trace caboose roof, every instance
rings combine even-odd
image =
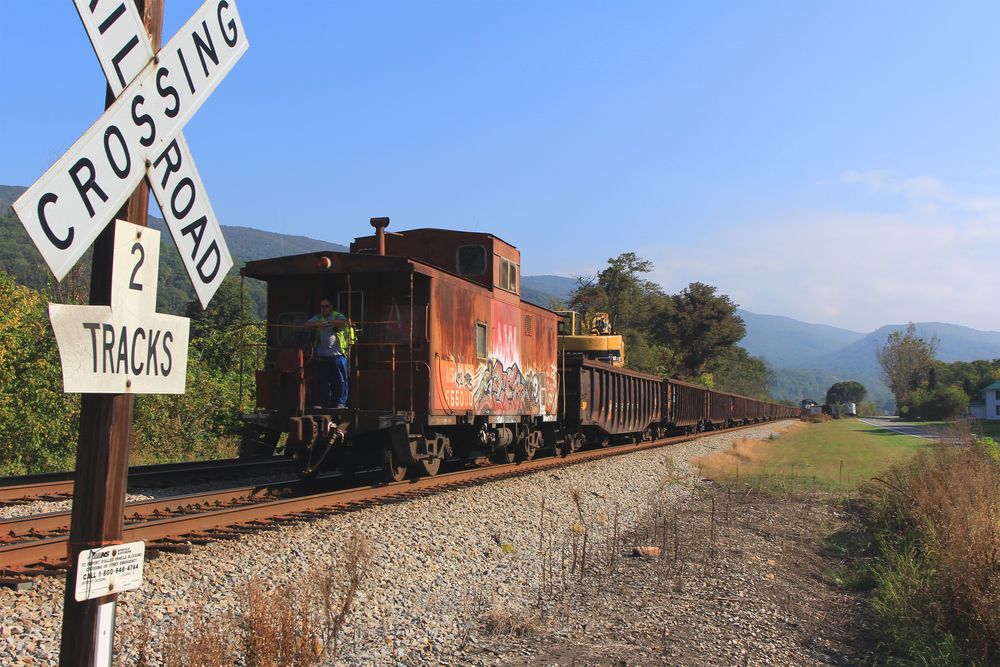
[[[443,237],[460,238],[464,237],[470,240],[476,239],[480,240],[491,239],[496,240],[516,250],[516,246],[506,241],[497,235],[487,232],[473,232],[465,230],[455,230],[440,228],[415,228],[415,229],[396,231],[385,230],[385,236],[407,236],[416,238],[425,237]],[[376,236],[374,234],[355,237],[354,241],[373,239]]]
[[[325,251],[250,261],[241,270],[241,274],[248,277],[266,280],[271,277],[286,276],[327,274],[331,271],[340,272],[412,271],[415,264],[427,265],[404,257],[386,256]],[[322,258],[328,258],[332,265],[328,268],[323,268]]]

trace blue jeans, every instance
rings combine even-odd
[[[348,358],[342,354],[331,357],[316,357],[314,375],[314,397],[313,402],[325,408],[341,405],[346,406],[348,399]]]

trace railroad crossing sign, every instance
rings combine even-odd
[[[118,219],[115,226],[112,272],[112,302],[110,306],[49,304],[49,311],[60,354],[65,392],[126,394],[126,393],[184,394],[190,322],[188,318],[155,313],[160,232]]]
[[[74,0],[116,100],[72,147],[14,203],[13,208],[58,281],[62,279],[111,220],[143,178],[147,176],[203,308],[207,304],[233,263],[181,130],[249,46],[234,0],[207,0],[169,42],[155,55],[133,2],[99,3],[95,0]]]

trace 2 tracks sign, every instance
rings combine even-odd
[[[156,283],[160,233],[119,219],[115,225],[111,306],[49,304],[50,317],[59,347],[65,391],[88,393],[145,393],[184,394],[190,319],[155,313]]]

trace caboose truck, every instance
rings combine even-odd
[[[486,457],[504,461],[532,458],[541,447],[557,447],[557,314],[519,299],[519,250],[491,234],[429,229],[386,234],[389,218],[372,218],[375,235],[354,239],[349,253],[323,252],[249,262],[241,274],[267,282],[267,350],[263,369],[256,373],[257,413],[243,417],[247,427],[243,453],[272,451],[282,432],[289,433],[285,448],[300,476],[312,477],[321,469],[382,466],[390,480],[402,480],[408,472],[436,475],[443,460],[456,456],[464,460]],[[349,351],[349,402],[344,409],[321,409],[312,393],[312,331],[302,326],[325,297],[357,327],[357,342]]]

